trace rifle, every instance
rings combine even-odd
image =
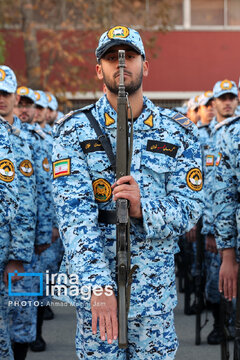
[[[225,296],[221,294],[220,307],[220,324],[223,335],[223,338],[221,342],[221,360],[229,360],[230,358],[229,345],[228,341],[229,335],[228,325],[229,323],[229,319],[231,311],[231,302],[230,302],[223,297]]]
[[[236,310],[235,330],[236,331],[234,341],[234,360],[240,360],[240,266],[238,270],[237,289]]]
[[[130,270],[130,237],[129,230],[130,226],[129,211],[129,204],[127,199],[117,199],[116,204],[117,221],[116,228],[116,247],[117,263],[116,267],[118,291],[118,344],[119,348],[127,349],[128,343],[128,334],[127,336],[128,329],[127,322],[128,312],[127,283]],[[129,157],[128,142],[128,115],[127,108],[128,102],[127,95],[125,91],[124,80],[125,54],[125,50],[119,50],[118,53],[120,80],[119,78],[119,88],[117,102],[117,138],[116,161],[116,179],[118,180],[120,177],[128,175],[129,171],[129,162],[128,155]]]

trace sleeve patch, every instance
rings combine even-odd
[[[12,182],[15,176],[15,171],[13,163],[10,160],[6,159],[2,159],[4,160],[0,160],[0,180],[7,182]]]
[[[219,152],[217,157],[215,165],[218,166],[219,166],[222,156],[222,153]]]
[[[194,191],[198,191],[202,190],[203,184],[202,175],[201,171],[197,168],[192,168],[194,169],[190,169],[187,174],[186,177],[187,184],[190,189]]]
[[[65,159],[63,159],[53,162],[53,177],[54,179],[59,177],[66,176],[70,175],[71,173],[71,159],[69,158]]]

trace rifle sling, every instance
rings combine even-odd
[[[99,124],[95,118],[92,114],[91,109],[86,109],[88,110],[83,110],[84,113],[88,119],[97,136],[99,141],[100,141],[102,146],[106,153],[108,157],[114,172],[116,172],[116,160],[112,150],[111,144],[109,139],[107,135],[102,132],[102,129],[101,129]]]

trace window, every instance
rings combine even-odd
[[[223,25],[224,23],[224,0],[191,0],[191,25]]]

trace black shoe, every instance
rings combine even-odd
[[[27,355],[29,344],[27,343],[18,343],[16,342],[12,344],[13,354],[14,352],[14,360],[25,360]]]
[[[49,307],[51,306],[45,306],[44,311],[43,320],[50,320],[54,319],[54,314],[51,308]]]
[[[30,343],[30,349],[34,352],[40,352],[45,351],[46,347],[46,344],[42,337],[43,336],[37,336],[36,340],[34,342]]]
[[[218,345],[222,342],[224,337],[222,332],[219,327],[214,327],[212,331],[210,333],[207,338],[207,343],[211,345]]]

